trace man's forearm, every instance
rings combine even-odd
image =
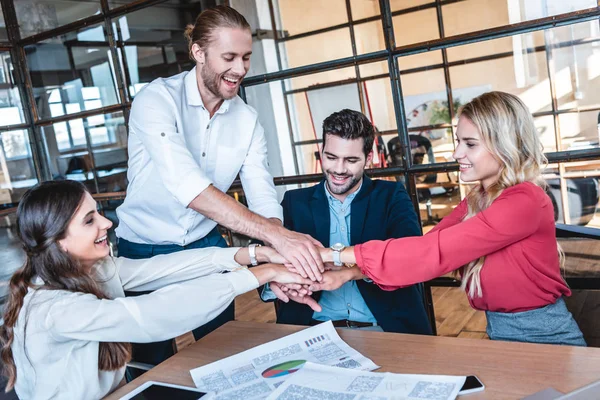
[[[232,230],[257,239],[265,241],[270,243],[281,225],[272,222],[273,219],[267,219],[251,211],[231,197],[211,185],[198,195],[188,206],[201,214]]]

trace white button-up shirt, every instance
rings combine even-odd
[[[216,223],[188,207],[189,203],[211,184],[226,193],[239,172],[250,210],[267,218],[276,218],[283,220],[282,210],[279,204],[271,175],[268,170],[266,141],[263,129],[258,120],[256,111],[237,97],[225,101],[211,119],[204,106],[197,86],[196,67],[191,70],[165,79],[159,78],[147,85],[135,98],[132,105],[129,123],[128,151],[129,155],[127,196],[124,202],[117,210],[119,225],[116,231],[118,237],[137,243],[186,245],[202,238],[215,227]]]
[[[100,288],[110,299],[98,299],[95,295],[63,290],[50,290],[29,288],[14,329],[14,340],[11,347],[17,371],[15,390],[20,399],[53,400],[100,399],[115,389],[124,377],[125,368],[111,371],[98,370],[99,342],[154,342],[175,337],[213,320],[239,295],[258,287],[259,282],[252,273],[235,262],[234,257],[239,248],[222,249],[214,247],[188,250],[141,260],[107,257],[95,266]],[[135,297],[124,297],[124,290],[155,290],[151,294]],[[37,278],[33,281],[40,286],[44,282]],[[233,271],[226,274],[222,271]]]

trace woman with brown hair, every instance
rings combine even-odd
[[[0,329],[1,356],[5,374],[8,378],[7,391],[14,387],[20,399],[99,399],[114,390],[123,379],[126,364],[131,356],[131,342],[150,342],[180,335],[211,320],[230,304],[235,297],[269,281],[306,284],[311,282],[291,272],[281,265],[265,264],[249,270],[241,265],[251,264],[248,248],[217,248],[193,249],[143,260],[111,257],[106,233],[113,224],[97,212],[97,204],[81,183],[70,181],[52,181],[37,185],[24,195],[17,209],[18,236],[26,253],[26,264],[11,277],[9,288],[10,292],[4,315],[4,324]],[[256,260],[264,262],[284,262],[283,258],[274,250],[267,247],[258,247],[256,251]],[[151,294],[125,298],[123,290],[154,290]]]

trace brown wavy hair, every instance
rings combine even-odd
[[[188,43],[188,48],[189,56],[192,61],[196,61],[192,53],[192,48],[193,44],[198,44],[204,51],[213,39],[213,34],[216,29],[224,27],[229,28],[236,28],[251,31],[251,28],[244,16],[234,9],[228,6],[220,5],[203,11],[198,16],[194,24],[187,25],[184,32],[184,36]]]
[[[30,288],[37,290],[64,290],[73,292],[94,294],[99,299],[109,298],[99,287],[99,283],[75,260],[62,250],[58,242],[66,236],[68,226],[79,207],[87,191],[83,184],[75,181],[52,181],[39,184],[26,192],[19,204],[17,211],[17,234],[27,256],[24,265],[14,273],[10,280],[8,301],[3,315],[4,323],[0,328],[0,355],[3,365],[3,373],[7,378],[6,393],[14,387],[17,377],[17,369],[13,359],[12,346],[14,338],[14,327],[18,320],[25,298]],[[98,358],[99,370],[116,370],[124,366],[131,358],[131,345],[127,343],[116,343],[100,342]],[[43,281],[43,285],[34,285],[32,281],[37,276]]]

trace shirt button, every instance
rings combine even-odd
[[[345,231],[345,227],[342,226],[341,229],[341,231]]]
[[[161,137],[164,137],[165,135],[165,134],[163,131],[161,134]]]
[[[345,212],[345,208],[341,208],[341,211],[344,212]]]
[[[206,154],[204,151],[202,154],[202,157],[205,157],[206,155]]]
[[[208,130],[210,128],[210,124],[208,124],[206,128]]]
[[[347,305],[350,309],[351,305],[349,302]]]

